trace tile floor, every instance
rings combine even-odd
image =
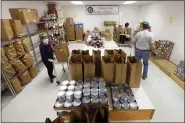
[[[52,120],[56,118],[56,112],[52,109],[56,99],[56,95],[59,89],[56,83],[51,84],[49,81],[46,68],[45,67],[29,85],[25,87],[23,91],[16,96],[2,111],[2,122],[44,122],[46,117],[52,118]],[[182,122],[184,121],[184,90],[182,89],[172,80],[156,66],[150,61],[148,80],[141,80],[141,85],[156,109],[152,120],[151,122],[157,121],[156,122],[164,121],[169,122],[177,121]],[[60,75],[60,81],[68,79],[68,72],[64,73],[62,72]],[[56,70],[58,74],[61,70],[62,66],[61,64],[55,64]],[[129,48],[121,48],[129,55],[130,53]],[[69,45],[70,49],[76,48],[77,46]],[[80,44],[78,49],[83,49]],[[65,63],[65,69],[67,66]]]

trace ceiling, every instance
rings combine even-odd
[[[124,5],[122,3],[125,1],[81,1],[85,4],[83,5]],[[153,3],[157,1],[138,1],[132,4],[127,4],[130,5],[143,5]],[[58,3],[62,5],[76,5],[74,4],[73,4],[69,1],[46,1],[49,2],[54,2]]]

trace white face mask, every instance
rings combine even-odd
[[[49,40],[48,39],[44,39],[43,42],[44,44],[48,44]]]

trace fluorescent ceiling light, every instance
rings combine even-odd
[[[131,4],[136,2],[138,1],[127,1],[123,2],[123,4]]]
[[[71,1],[71,3],[80,5],[85,4],[83,2],[79,1]]]

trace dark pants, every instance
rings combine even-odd
[[[53,63],[48,61],[43,61],[43,62],[47,69],[48,73],[50,79],[53,79]]]
[[[120,35],[120,38],[119,43],[124,44],[124,43],[126,39],[126,35]]]
[[[136,49],[135,51],[135,55],[139,60],[143,59],[143,63],[144,67],[143,72],[143,77],[147,77],[148,69],[148,64],[150,56],[150,51],[144,51]]]

